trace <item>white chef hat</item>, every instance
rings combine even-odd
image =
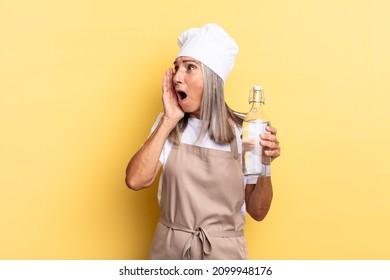
[[[178,37],[178,44],[181,49],[177,57],[184,56],[188,56],[200,61],[216,73],[225,82],[234,65],[235,58],[239,49],[233,38],[228,35],[218,24],[207,24],[200,28],[192,28],[185,31]]]

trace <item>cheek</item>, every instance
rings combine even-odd
[[[196,88],[196,94],[199,100],[201,100],[203,95],[204,86],[203,83],[203,79],[202,81],[197,83]]]
[[[201,101],[202,103],[203,92],[203,88],[198,88],[198,89],[195,96],[196,100],[196,101],[200,107]]]
[[[188,85],[192,93],[192,97],[194,101],[201,102],[204,88],[203,76],[201,75],[198,76],[193,78],[187,81],[187,85]]]

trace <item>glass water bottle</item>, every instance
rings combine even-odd
[[[247,114],[243,122],[242,129],[242,170],[244,175],[270,176],[270,166],[271,160],[270,156],[266,156],[263,148],[260,144],[260,133],[270,133],[266,131],[266,127],[270,125],[270,120],[263,112],[265,101],[265,96],[261,86],[254,86],[251,91],[249,98],[249,103],[252,104],[250,111]]]

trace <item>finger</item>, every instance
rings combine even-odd
[[[172,69],[170,68],[168,68],[165,73],[163,81],[163,93],[167,94],[169,97],[173,97],[174,93],[173,89],[172,76]]]
[[[276,128],[271,126],[267,126],[266,129],[266,130],[272,134],[272,135],[276,135],[277,133],[277,129]]]
[[[275,142],[279,142],[278,141],[275,135],[266,133],[262,133],[261,135],[260,133],[260,138],[263,140],[271,141]]]
[[[273,149],[278,149],[279,147],[278,143],[272,141],[268,141],[262,140],[260,141],[260,145],[266,148]]]
[[[173,73],[173,69],[171,68],[170,67],[170,71],[169,78],[170,88],[173,94],[176,95],[176,93],[173,79],[174,75]]]
[[[281,152],[280,149],[276,149],[274,150],[266,150],[265,153],[267,156],[273,157],[271,158],[275,158],[279,156],[280,156]]]
[[[163,93],[166,93],[167,91],[167,82],[168,68],[165,72],[163,79],[162,87]]]

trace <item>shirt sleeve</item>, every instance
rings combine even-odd
[[[258,176],[252,175],[250,176],[245,176],[246,185],[247,184],[256,184],[257,182]]]

